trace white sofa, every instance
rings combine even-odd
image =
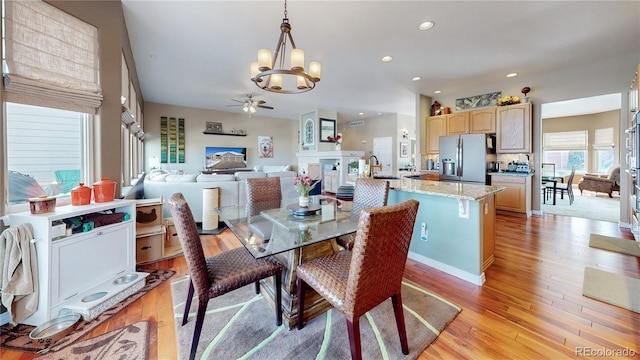
[[[183,194],[189,205],[196,222],[201,222],[203,215],[203,189],[216,187],[220,188],[220,206],[241,205],[246,203],[246,178],[280,176],[281,191],[283,199],[298,197],[293,184],[293,179],[297,174],[293,171],[255,172],[237,172],[232,175],[223,175],[169,174],[165,172],[152,170],[143,180],[144,198],[163,198],[164,202],[163,212],[165,218],[172,217],[166,201],[175,193],[179,192]]]

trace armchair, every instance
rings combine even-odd
[[[612,198],[612,191],[620,191],[619,181],[620,183],[620,165],[614,165],[607,170],[607,174],[597,174],[589,173],[585,174],[578,184],[578,187],[581,193],[585,190],[596,192],[607,193]]]

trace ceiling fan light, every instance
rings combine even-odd
[[[304,52],[302,49],[296,48],[297,49],[292,49],[291,54],[291,70],[294,71],[303,71],[304,67]]]
[[[309,74],[314,80],[316,82],[320,81],[321,75],[321,66],[320,62],[314,61],[315,62],[310,62],[309,67]]]
[[[256,111],[256,107],[252,105],[249,109],[250,113],[255,113]]]
[[[270,50],[268,49],[260,49],[258,52],[258,63],[259,67],[258,67],[260,71],[264,71],[271,70],[272,66],[272,55]]]

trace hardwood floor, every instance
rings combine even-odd
[[[421,355],[419,359],[541,359],[577,358],[576,349],[591,348],[585,351],[621,350],[628,349],[640,354],[640,314],[581,296],[584,267],[590,266],[640,279],[640,258],[591,248],[588,244],[590,232],[633,239],[631,233],[613,223],[552,215],[536,216],[527,219],[497,215],[495,261],[486,271],[486,282],[481,288],[409,259],[406,270],[406,278],[461,306],[463,310],[459,315]],[[149,320],[151,327],[150,350],[149,359],[176,359],[175,332],[170,285],[167,281],[93,331],[90,337],[142,320]],[[231,233],[227,231],[219,236],[204,236],[203,243],[206,255],[241,245]],[[188,273],[183,256],[143,267],[175,270],[178,276]],[[3,360],[35,358],[34,354],[3,350],[0,355]]]

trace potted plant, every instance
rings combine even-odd
[[[350,172],[357,172],[359,166],[358,161],[353,161],[349,163],[348,166]]]

